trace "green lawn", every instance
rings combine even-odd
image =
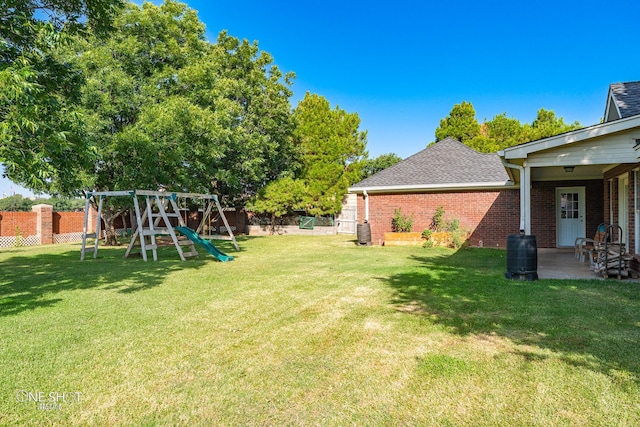
[[[640,417],[640,284],[621,281],[561,281],[511,282],[504,279],[505,252],[489,249],[448,250],[413,247],[357,247],[349,237],[272,236],[240,239],[241,251],[236,253],[227,241],[218,246],[237,259],[222,264],[207,256],[182,263],[173,248],[162,248],[157,263],[121,258],[125,248],[100,248],[98,260],[79,261],[79,244],[0,250],[0,425],[121,426],[187,425],[300,426],[390,425],[441,426],[638,426]]]

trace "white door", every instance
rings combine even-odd
[[[557,222],[557,247],[570,247],[574,246],[576,238],[585,236],[586,231],[584,218],[585,214],[585,187],[558,187],[556,191]]]

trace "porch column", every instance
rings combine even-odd
[[[524,229],[525,235],[531,235],[531,167],[527,165],[527,162],[524,162],[524,168],[523,179],[521,183],[521,188],[520,195],[521,199],[520,203],[521,209],[524,213]]]

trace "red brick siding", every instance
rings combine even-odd
[[[18,228],[19,233],[25,237],[35,235],[37,235],[37,213],[33,212],[0,212],[0,236],[6,237],[9,236],[16,236],[16,225]]]
[[[369,194],[369,220],[373,244],[382,244],[384,233],[392,230],[392,220],[396,209],[400,207],[404,215],[414,215],[413,230],[419,232],[430,226],[437,207],[443,206],[446,220],[458,219],[461,227],[472,232],[469,244],[478,246],[482,240],[482,246],[505,247],[507,236],[518,232],[519,224],[519,190],[503,190],[501,191],[474,191],[423,193],[391,194]],[[363,196],[359,194],[358,201],[358,223],[364,222],[365,208]]]

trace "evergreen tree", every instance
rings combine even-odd
[[[453,138],[465,144],[480,134],[481,127],[475,116],[476,114],[473,105],[468,102],[464,101],[460,104],[455,104],[449,115],[441,120],[439,127],[435,130],[436,142],[449,137]]]

